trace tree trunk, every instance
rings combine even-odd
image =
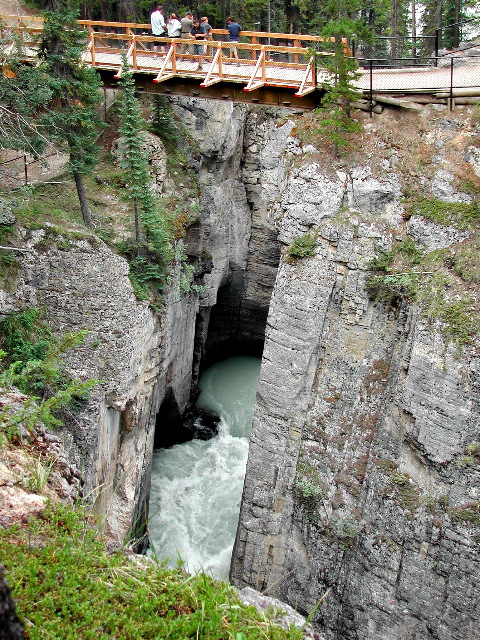
[[[82,213],[83,220],[86,226],[92,228],[93,224],[91,217],[91,213],[89,208],[87,199],[84,187],[82,175],[78,172],[74,172],[74,177],[78,196]]]
[[[455,25],[453,28],[452,41],[453,39],[453,48],[455,49],[459,47],[460,41],[460,29],[458,23],[460,20],[461,4],[461,0],[455,0],[455,16],[454,21]]]
[[[412,58],[416,58],[417,54],[416,43],[416,0],[412,0],[411,4],[412,26],[411,32],[412,34]]]
[[[135,234],[135,243],[137,247],[138,248],[140,241],[139,221],[138,210],[138,204],[136,199],[134,202],[134,212]]]

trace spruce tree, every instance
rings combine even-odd
[[[329,4],[334,18],[324,28],[322,34],[325,38],[325,42],[330,44],[333,55],[320,57],[319,65],[323,66],[328,72],[328,78],[324,85],[326,92],[321,104],[319,111],[322,117],[319,122],[321,132],[327,136],[333,144],[335,157],[339,157],[341,148],[348,146],[348,135],[359,131],[361,127],[359,123],[351,118],[350,103],[359,97],[359,93],[352,82],[359,77],[357,61],[349,56],[344,45],[344,40],[351,38],[354,33],[369,35],[360,21],[350,17],[357,14],[358,5],[353,1],[350,6],[346,3],[341,4],[338,0],[332,0]]]
[[[145,149],[145,130],[146,124],[139,101],[136,97],[133,76],[129,68],[125,52],[122,53],[122,70],[120,84],[123,90],[120,96],[119,106],[118,110],[120,123],[119,132],[123,138],[121,167],[125,173],[126,188],[124,194],[125,199],[132,204],[134,212],[135,240],[135,252],[138,256],[141,242],[140,222],[148,240],[148,250],[154,253],[160,263],[167,264],[173,257],[172,249],[168,234],[165,228],[165,223],[158,210],[148,166],[148,159]]]
[[[77,23],[79,8],[78,0],[57,0],[45,14],[40,51],[41,68],[50,78],[53,95],[48,110],[42,115],[42,122],[48,129],[53,138],[67,143],[69,154],[69,166],[74,178],[84,221],[87,226],[93,226],[83,181],[83,176],[92,170],[97,161],[98,150],[96,142],[102,124],[98,108],[101,101],[100,89],[101,83],[96,71],[83,63],[81,58],[86,45],[86,34]]]

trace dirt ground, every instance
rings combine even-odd
[[[35,12],[28,8],[22,3],[15,0],[0,0],[0,15],[34,15]]]

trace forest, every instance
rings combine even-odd
[[[233,15],[244,30],[265,31],[280,33],[299,33],[321,35],[330,22],[342,20],[347,35],[354,37],[357,43],[364,47],[366,55],[379,55],[382,51],[381,40],[399,38],[395,44],[389,44],[394,56],[428,55],[435,51],[435,45],[449,49],[457,47],[463,39],[475,33],[480,6],[480,0],[261,0],[192,0],[191,4],[182,0],[167,0],[163,4],[165,16],[175,11],[180,16],[188,9],[198,16],[207,15],[213,28],[224,28],[229,15]],[[92,20],[146,22],[155,3],[150,0],[82,0],[80,18]],[[48,8],[48,4],[54,4],[55,0],[33,0],[39,9]],[[371,49],[375,40],[378,51]]]

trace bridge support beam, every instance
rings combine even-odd
[[[178,95],[244,103],[258,104],[296,108],[303,110],[310,110],[318,107],[324,91],[316,90],[301,97],[295,95],[296,89],[272,86],[262,86],[252,91],[243,91],[244,84],[224,81],[206,86],[202,86],[197,78],[189,78],[173,77],[156,84],[153,77],[145,74],[134,74],[136,90],[141,93],[168,95]],[[113,71],[105,70],[99,70],[105,87],[116,87],[116,81]]]

